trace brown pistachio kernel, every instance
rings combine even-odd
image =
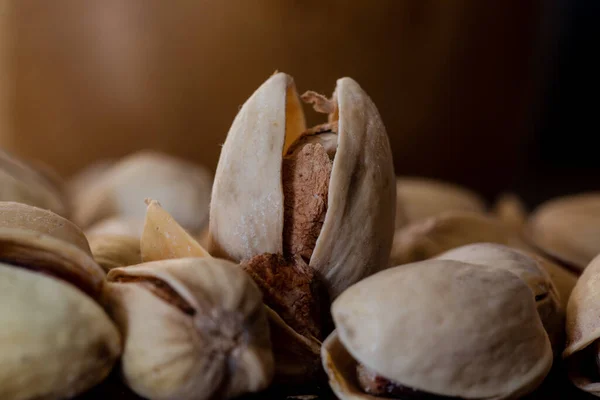
[[[324,286],[320,282],[316,274],[300,257],[296,257],[290,261],[278,254],[261,254],[241,263],[241,265],[263,292],[263,302],[271,308],[293,329],[298,333],[305,336],[311,335],[318,339],[322,338],[324,321],[323,311],[327,304],[327,297]]]
[[[357,379],[361,389],[367,393],[375,396],[396,398],[404,400],[463,400],[463,398],[438,395],[415,389],[408,387],[396,382],[386,379],[362,364],[357,364]]]
[[[135,283],[142,286],[166,302],[177,308],[187,315],[193,316],[195,312],[194,308],[172,288],[166,283],[156,278],[148,277],[143,277],[122,275],[116,278],[114,282],[125,283]]]

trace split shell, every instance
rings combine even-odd
[[[122,363],[122,370],[126,383],[138,394],[153,400],[172,399],[184,400],[188,399],[231,398],[244,393],[262,390],[269,385],[273,374],[273,361],[268,325],[259,290],[249,277],[236,265],[227,261],[210,258],[187,258],[152,262],[111,270],[108,275],[107,292],[109,311],[126,334]],[[194,310],[191,315],[159,297],[135,280],[157,279],[169,287]],[[133,282],[118,282],[122,279],[133,279]]]
[[[323,343],[322,353],[323,364],[329,376],[331,386],[340,399],[375,399],[359,390],[356,383],[356,361],[360,362],[383,377],[415,389],[438,395],[478,399],[513,399],[532,391],[540,384],[551,368],[553,357],[549,340],[537,312],[529,287],[519,278],[508,271],[447,260],[429,260],[382,271],[350,287],[333,303],[332,311],[337,330]]]

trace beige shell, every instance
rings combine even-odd
[[[104,219],[94,224],[85,230],[85,234],[89,237],[93,236],[110,235],[122,235],[140,238],[142,234],[144,226],[144,218],[132,217],[128,218],[123,216],[117,216]]]
[[[0,396],[3,400],[58,399],[71,398],[97,384],[107,376],[120,353],[121,347],[119,332],[99,305],[73,286],[56,279],[5,264],[0,262],[0,350]]]
[[[152,400],[172,399],[183,400],[190,399],[231,398],[247,392],[255,392],[267,387],[273,375],[273,361],[267,319],[261,300],[261,293],[249,277],[236,265],[228,261],[211,258],[183,258],[141,264],[136,266],[112,269],[108,274],[107,293],[110,311],[122,329],[127,332],[122,360],[122,371],[127,384],[138,394]],[[155,294],[142,284],[139,280],[155,279],[167,285],[191,307],[193,315],[188,314]],[[134,279],[128,282],[119,282],[123,278]]]
[[[13,201],[51,210],[54,212],[64,216],[68,216],[68,208],[64,197],[62,193],[55,183],[38,171],[5,152],[0,149],[0,201]]]
[[[143,220],[144,216],[143,207],[139,208],[146,197],[157,198],[175,217],[189,231],[199,231],[208,223],[208,205],[210,198],[212,179],[209,172],[203,167],[163,154],[150,151],[142,151],[133,154],[116,163],[105,171],[89,186],[84,189],[73,199],[74,207],[74,221],[84,228],[111,217],[122,217]]]
[[[0,259],[21,265],[32,266],[41,265],[46,269],[70,281],[74,282],[93,297],[98,297],[105,277],[104,271],[94,262],[89,245],[86,238],[79,228],[69,221],[50,211],[19,203],[9,202],[0,202]]]
[[[557,354],[563,351],[564,339],[564,321],[565,311],[561,305],[559,294],[549,274],[540,262],[521,251],[503,245],[488,243],[477,243],[456,248],[441,254],[435,259],[458,261],[478,265],[484,265],[491,268],[497,268],[507,270],[520,278],[530,287],[541,319]]]
[[[140,246],[140,240],[134,237],[122,235],[101,235],[97,236],[90,236],[89,241],[93,257],[98,264],[107,272],[114,268],[128,266],[138,264],[142,262]]]
[[[513,193],[503,193],[496,201],[493,207],[492,212],[496,217],[514,229],[519,230],[523,229],[524,226],[527,219],[527,210],[525,205],[520,197]]]
[[[585,269],[576,284],[568,304],[566,316],[566,325],[567,341],[563,356],[567,361],[570,367],[570,377],[573,383],[581,389],[600,397],[600,382],[597,378],[600,364],[597,360],[600,358],[600,350],[598,346],[600,335],[600,300],[600,256],[596,256]]]
[[[397,212],[396,229],[406,224],[426,218],[438,215],[446,211],[465,211],[482,213],[486,213],[486,203],[479,195],[463,187],[457,185],[428,178],[403,176],[397,178],[397,207],[404,212]],[[404,215],[404,218],[398,218],[399,215]]]
[[[395,220],[395,179],[390,148],[386,131],[376,107],[362,88],[351,77],[337,80],[328,122],[338,124],[337,146],[328,187],[327,213],[308,265],[321,273],[333,298],[353,283],[387,266]],[[282,253],[284,204],[282,181],[282,156],[305,129],[304,116],[293,80],[288,74],[277,73],[264,82],[245,103],[234,120],[223,147],[217,168],[211,201],[210,220],[210,250],[213,255],[239,261],[266,253]]]
[[[337,330],[323,343],[322,358],[332,388],[340,399],[376,399],[365,394],[357,387],[355,371],[357,361],[384,377],[408,387],[432,394],[477,399],[513,399],[532,391],[541,383],[551,367],[553,358],[550,343],[537,312],[529,287],[517,276],[505,270],[447,260],[429,260],[382,271],[350,287],[333,303],[332,311]]]
[[[560,198],[549,201],[536,208],[528,221],[526,229],[528,237],[534,246],[547,254],[579,270],[583,270],[600,251],[600,193],[584,193]]]

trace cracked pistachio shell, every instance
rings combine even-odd
[[[56,213],[63,216],[67,215],[68,211],[66,203],[60,190],[55,183],[38,171],[5,152],[0,150],[0,201],[13,201],[51,210]]]
[[[333,298],[351,284],[387,266],[395,220],[395,179],[390,148],[386,131],[376,107],[364,90],[351,78],[338,79],[332,100],[338,107],[329,117],[329,122],[338,122],[337,146],[328,187],[328,201],[325,219],[308,265],[321,273]],[[293,80],[288,74],[277,73],[264,82],[245,103],[235,118],[223,147],[217,168],[211,201],[210,224],[210,250],[213,255],[239,261],[264,253],[282,253],[284,205],[282,181],[282,161],[284,153],[306,128],[303,113]]]
[[[195,164],[163,154],[150,151],[142,151],[128,156],[101,173],[97,179],[73,198],[74,208],[74,221],[85,229],[104,219],[117,216],[144,220],[143,208],[138,207],[147,197],[157,198],[166,207],[185,228],[191,231],[200,231],[208,221],[208,205],[210,198],[212,179],[208,171],[204,168]]]
[[[404,177],[398,177],[396,182],[397,188],[397,207],[404,212],[397,212],[396,228],[400,228],[407,223],[411,223],[426,218],[438,215],[446,211],[462,211],[482,213],[486,213],[486,205],[484,200],[477,194],[467,189],[457,185],[432,179],[426,178],[402,176]],[[401,219],[397,216],[405,216]]]
[[[597,372],[600,365],[600,348],[597,343],[600,336],[600,321],[598,317],[600,313],[600,256],[596,256],[585,269],[579,279],[573,291],[567,307],[566,318],[566,328],[567,340],[566,347],[562,356],[567,359],[570,369],[570,377],[573,383],[581,389],[600,397],[600,383]]]
[[[392,265],[399,265],[423,260],[433,257],[451,249],[468,244],[483,242],[496,243],[518,248],[528,248],[517,232],[501,221],[493,217],[477,213],[460,211],[448,211],[438,215],[414,222],[396,231],[394,237],[390,260]]]
[[[537,312],[530,288],[516,275],[506,270],[448,260],[430,260],[383,270],[350,287],[333,302],[332,311],[337,330],[322,345],[322,359],[332,388],[341,399],[376,399],[360,391],[356,383],[356,363],[360,362],[381,376],[411,388],[433,394],[454,397],[480,399],[513,399],[532,391],[541,383],[551,367],[553,358],[550,343]]]
[[[273,362],[267,318],[262,303],[261,293],[249,277],[236,265],[228,261],[211,258],[183,258],[146,263],[111,270],[108,275],[107,291],[108,309],[126,335],[122,363],[122,370],[126,383],[139,395],[153,400],[172,399],[182,400],[191,399],[231,398],[247,392],[255,392],[267,387],[273,376]],[[157,280],[171,288],[192,309],[192,314],[183,311],[177,306],[157,295],[137,280]],[[119,281],[126,278],[134,280],[126,283]]]
[[[520,251],[503,245],[488,243],[477,243],[456,248],[439,255],[435,259],[451,260],[507,270],[522,279],[530,288],[541,319],[554,347],[556,353],[560,354],[564,343],[564,317],[565,311],[561,305],[559,294],[549,274],[539,261]]]
[[[542,251],[579,271],[583,270],[600,251],[600,193],[586,193],[582,194],[564,197],[548,201],[535,209],[527,223],[526,232],[530,242]]]
[[[104,272],[93,259],[87,239],[78,227],[64,218],[50,211],[19,203],[7,202],[0,202],[0,259],[8,262],[33,268],[45,269],[74,283],[91,295],[95,297],[99,296],[105,276]]]
[[[120,353],[121,345],[119,332],[100,306],[91,298],[70,284],[57,279],[0,262],[0,359],[0,398],[4,400],[50,400],[71,398],[97,384],[107,376]]]
[[[134,237],[122,235],[100,235],[88,237],[93,257],[98,264],[107,272],[114,268],[128,266],[142,263],[140,247],[140,240]]]

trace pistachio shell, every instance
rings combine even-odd
[[[144,262],[187,257],[210,257],[210,254],[176,222],[174,218],[165,210],[161,206],[157,201],[147,199],[147,209],[144,229],[141,240],[141,257]]]
[[[457,185],[428,178],[403,176],[396,179],[397,190],[397,207],[404,211],[405,220],[397,219],[396,228],[403,226],[406,222],[410,223],[416,221],[426,218],[438,215],[446,211],[465,211],[470,212],[485,213],[486,209],[485,201],[477,194],[467,189]]]
[[[487,243],[479,243],[459,247],[448,251],[436,257],[436,259],[457,261],[507,270],[522,279],[530,288],[538,310],[539,315],[550,338],[556,353],[561,354],[564,343],[564,319],[565,311],[561,305],[559,294],[549,274],[539,261],[520,251],[503,245]]]
[[[327,212],[309,264],[322,274],[333,298],[349,285],[387,265],[394,227],[395,209],[395,187],[391,152],[386,132],[376,107],[361,87],[352,78],[343,78],[338,81],[331,101],[310,95],[319,110],[333,111],[329,117],[330,123],[337,123],[337,150],[334,158],[328,187]],[[239,261],[264,253],[282,253],[284,204],[282,184],[282,155],[304,129],[304,123],[293,80],[289,75],[279,73],[272,76],[247,100],[234,120],[222,150],[216,174],[211,203],[210,226],[211,254]]]
[[[99,295],[105,275],[102,269],[94,262],[87,240],[79,228],[67,220],[52,212],[23,204],[8,202],[0,202],[0,258],[4,261],[33,268],[38,267],[47,269],[82,288],[89,294],[95,297]]]
[[[107,294],[110,311],[126,334],[122,368],[126,383],[139,395],[152,399],[188,399],[231,398],[246,392],[258,391],[267,387],[273,375],[273,358],[270,345],[268,325],[259,290],[248,276],[237,266],[227,261],[210,258],[186,258],[146,263],[130,267],[112,269],[108,275]],[[167,285],[191,307],[192,313],[187,313],[156,295],[140,283],[139,279],[155,279]],[[132,282],[119,282],[124,278],[134,279]]]
[[[117,216],[101,220],[88,228],[85,231],[86,236],[117,235],[125,235],[140,238],[142,234],[144,226],[144,219],[133,217],[129,218],[121,216]]]
[[[107,376],[120,353],[121,346],[119,333],[101,307],[90,298],[71,285],[56,279],[5,264],[0,264],[0,379],[0,397],[4,400],[26,400],[43,399],[47,400],[71,398],[97,384]]]
[[[429,260],[382,271],[350,287],[334,301],[332,311],[339,340],[352,358],[384,377],[414,389],[445,396],[494,399],[516,398],[533,390],[542,382],[552,365],[552,350],[537,311],[530,289],[519,277],[505,270],[447,260]],[[346,359],[338,369],[334,356],[340,353],[330,346],[336,340],[334,336],[327,339],[323,352],[323,361],[333,387],[340,390],[339,397],[345,399],[344,387],[352,384],[352,377],[344,375]]]
[[[526,230],[529,238],[536,247],[553,257],[579,270],[583,270],[600,251],[600,193],[584,193],[560,198],[549,201],[535,209],[527,224]]]
[[[518,230],[522,229],[527,219],[527,210],[522,200],[516,195],[512,193],[505,193],[499,197],[494,205],[492,212],[495,216],[508,225]]]
[[[54,212],[64,216],[68,214],[68,209],[64,198],[59,188],[45,176],[33,168],[21,162],[14,157],[0,150],[0,201],[13,201],[52,210]]]
[[[170,156],[150,151],[143,151],[133,154],[118,162],[101,174],[100,178],[74,199],[74,221],[85,229],[104,219],[116,216],[143,219],[143,211],[139,206],[146,197],[157,198],[166,207],[185,228],[191,231],[200,231],[208,221],[208,203],[210,199],[211,183],[211,176],[205,168]]]
[[[128,266],[138,264],[142,262],[140,247],[140,240],[134,237],[121,235],[103,235],[99,236],[91,236],[89,240],[93,256],[96,262],[107,272],[114,268]]]

